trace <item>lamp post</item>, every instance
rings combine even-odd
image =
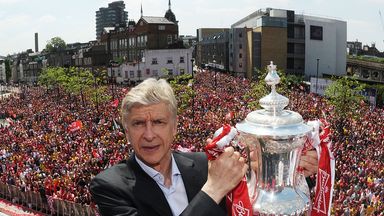
[[[319,59],[317,59],[317,69],[316,82],[316,91],[315,89],[316,95],[318,93],[317,88],[318,90],[318,78],[319,64]]]
[[[192,72],[191,70],[192,74],[192,95],[193,93],[192,98],[192,113],[193,123],[194,121],[194,115],[195,117],[194,110],[194,100],[195,96],[194,87],[194,75],[193,66],[194,60],[195,59],[191,58],[191,66]]]
[[[213,60],[214,66],[214,72],[215,80],[214,78],[215,84],[215,91],[217,87],[217,73],[216,64],[216,60]]]
[[[114,100],[115,96],[114,84],[115,82],[115,76],[113,67],[117,66],[116,65],[116,61],[115,63],[112,59],[110,62],[111,80],[112,92],[112,97]]]

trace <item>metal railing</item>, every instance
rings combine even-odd
[[[54,198],[51,196],[47,196],[45,197],[38,193],[32,191],[22,192],[18,187],[0,182],[0,197],[9,201],[16,204],[21,205],[32,210],[48,215],[67,216],[95,216],[99,215],[96,209],[88,205],[84,205],[77,203],[60,199]]]

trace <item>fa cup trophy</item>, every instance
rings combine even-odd
[[[311,201],[308,187],[303,174],[297,171],[300,156],[306,140],[307,133],[311,131],[312,127],[304,124],[302,117],[299,113],[283,109],[289,104],[289,99],[281,95],[276,92],[276,85],[281,81],[276,71],[276,66],[272,62],[268,67],[269,72],[265,79],[266,83],[271,86],[271,93],[260,99],[260,104],[264,109],[253,111],[248,114],[244,120],[236,125],[238,132],[237,141],[256,153],[257,157],[256,165],[247,175],[248,192],[254,215],[307,215],[311,208]]]

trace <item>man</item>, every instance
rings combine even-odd
[[[244,158],[230,146],[216,160],[208,162],[204,153],[179,153],[171,151],[171,147],[177,128],[177,102],[171,87],[165,80],[149,78],[130,90],[122,102],[122,121],[127,139],[133,147],[134,153],[129,159],[100,173],[92,180],[90,189],[93,197],[102,215],[126,215],[165,216],[169,215],[212,216],[226,215],[224,200],[225,195],[229,192],[238,184],[245,174],[248,168]]]

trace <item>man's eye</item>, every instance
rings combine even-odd
[[[166,124],[165,123],[165,122],[161,120],[157,120],[153,121],[153,124],[158,125]]]
[[[136,126],[140,126],[144,124],[144,122],[138,121],[137,122],[133,122],[133,124],[131,125]]]

